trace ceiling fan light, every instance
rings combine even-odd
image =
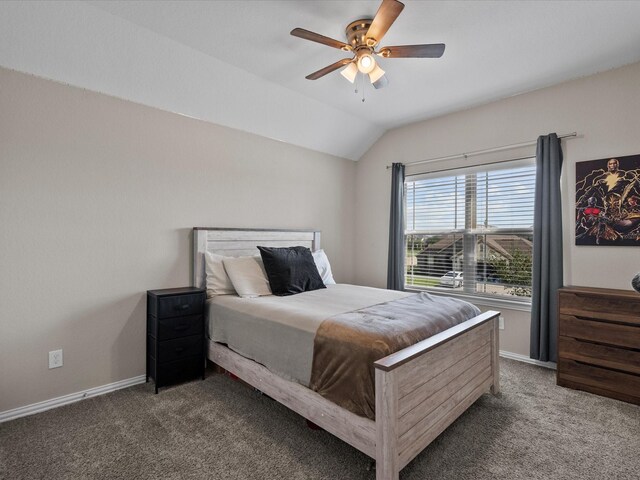
[[[379,79],[385,75],[385,71],[378,65],[376,64],[375,68],[369,73],[369,78],[372,84],[373,84],[379,80]]]
[[[355,80],[358,72],[358,68],[356,66],[354,62],[348,64],[346,68],[345,68],[340,72],[342,76],[352,83],[354,83]]]
[[[375,89],[379,89],[384,87],[388,85],[389,82],[386,76],[384,75],[382,75],[377,81],[372,83]]]
[[[365,74],[368,74],[375,69],[377,65],[372,55],[368,53],[359,56],[357,63],[357,67],[359,71]]]

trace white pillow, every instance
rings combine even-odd
[[[314,261],[324,284],[326,285],[331,284],[336,284],[336,283],[332,275],[331,267],[327,256],[324,250],[320,249],[312,253]]]
[[[223,261],[225,269],[238,295],[244,298],[250,298],[272,294],[262,260],[260,256],[251,256],[247,257],[224,257]]]
[[[223,263],[224,256],[207,252],[205,252],[205,265],[206,281],[207,297],[210,298],[216,295],[220,295],[237,294],[230,279],[225,270]]]

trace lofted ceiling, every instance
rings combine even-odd
[[[385,45],[446,43],[446,51],[441,59],[379,59],[391,83],[384,89],[376,90],[368,83],[355,95],[353,87],[337,71],[313,82],[304,76],[349,55],[345,52],[288,35],[292,28],[301,27],[343,41],[345,25],[358,18],[373,17],[381,1],[351,1],[98,1],[82,3],[37,4],[29,12],[15,13],[28,7],[15,5],[7,10],[23,22],[38,22],[36,8],[59,29],[78,29],[78,20],[94,26],[86,30],[105,30],[98,53],[114,65],[110,71],[93,75],[82,52],[73,50],[82,68],[59,66],[74,63],[65,57],[45,69],[35,46],[31,61],[0,50],[0,64],[91,89],[344,157],[356,160],[388,129],[628,64],[640,61],[640,1],[427,1],[405,0],[405,9],[380,44]],[[163,63],[163,76],[174,76],[193,88],[168,100],[170,89],[145,76],[144,89],[125,86],[126,75],[116,76],[119,50],[123,65],[135,64],[134,72],[145,75],[136,59],[144,57]],[[211,71],[178,63],[174,58],[184,58],[187,51],[193,62],[211,62]],[[6,37],[15,44],[23,33],[16,30]],[[40,45],[50,57],[55,46]],[[57,43],[54,29],[45,41]],[[67,42],[81,42],[83,33]],[[213,107],[224,103],[222,111]],[[256,111],[268,109],[268,115]],[[55,48],[65,49],[64,42]],[[112,51],[105,42],[114,44]]]

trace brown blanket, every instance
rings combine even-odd
[[[315,337],[310,388],[349,411],[373,419],[375,418],[375,376],[373,362],[474,317],[480,313],[479,308],[460,300],[427,294],[422,292],[408,297],[337,315],[322,321]]]

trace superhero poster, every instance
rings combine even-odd
[[[576,245],[635,246],[640,245],[640,155],[619,157],[611,157],[599,160],[576,162]]]

